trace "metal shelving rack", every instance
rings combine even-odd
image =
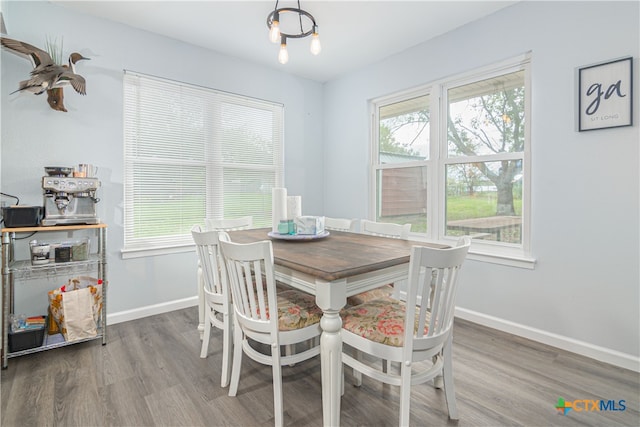
[[[72,225],[7,228],[2,228],[2,369],[7,368],[9,358],[92,340],[102,339],[102,344],[106,345],[106,320],[107,286],[106,233],[107,228],[106,224],[95,224],[91,225]],[[22,280],[81,274],[97,270],[98,279],[102,279],[103,306],[100,315],[100,323],[97,336],[87,339],[77,340],[69,342],[57,340],[52,340],[45,334],[45,341],[42,346],[14,352],[9,352],[8,344],[9,326],[9,315],[14,309],[14,289],[15,281]],[[90,255],[87,260],[61,263],[52,263],[41,265],[32,265],[30,260],[14,260],[14,247],[17,234],[21,233],[73,231],[94,229],[98,234],[97,252]]]

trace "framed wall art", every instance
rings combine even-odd
[[[579,110],[578,125],[578,131],[584,131],[625,126],[632,126],[632,56],[604,63],[578,68],[578,89],[579,93],[578,106]]]

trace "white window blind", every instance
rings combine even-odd
[[[190,229],[195,224],[203,224],[205,218],[232,218],[252,214],[255,227],[271,225],[271,188],[283,186],[283,107],[279,104],[126,71],[124,75],[124,152],[125,161],[124,252],[185,246],[193,244]]]

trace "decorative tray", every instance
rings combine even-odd
[[[324,238],[330,235],[329,231],[323,231],[325,232],[315,235],[300,235],[296,234],[292,235],[286,234],[282,234],[275,232],[268,232],[268,236],[277,239],[287,240],[302,241],[315,240],[319,239]]]

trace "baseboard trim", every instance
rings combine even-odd
[[[456,307],[455,316],[465,320],[525,338],[597,360],[603,362],[640,373],[640,357],[638,357],[563,336],[534,328],[477,312],[462,308]]]
[[[138,308],[110,314],[107,315],[107,325],[115,324],[138,319],[146,317],[182,309],[198,305],[198,296],[186,298]]]

